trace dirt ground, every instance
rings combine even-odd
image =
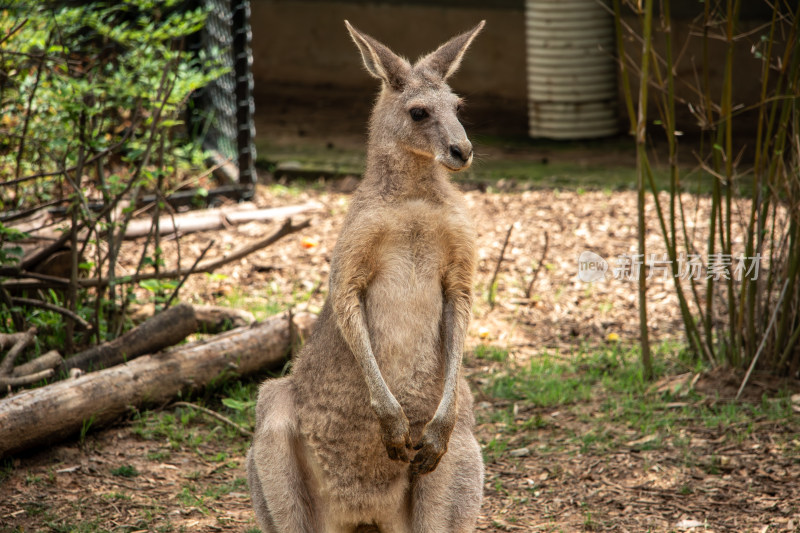
[[[629,346],[638,342],[638,314],[635,281],[613,278],[617,258],[636,250],[636,199],[634,191],[533,190],[500,183],[488,191],[472,188],[464,193],[479,233],[479,255],[474,312],[467,342],[468,355],[480,344],[508,350],[508,367],[467,355],[464,369],[476,395],[477,437],[486,451],[501,434],[507,438],[505,451],[487,453],[485,498],[478,524],[479,531],[756,532],[800,532],[800,421],[757,417],[740,426],[710,425],[688,420],[667,444],[658,447],[626,426],[606,429],[628,443],[621,447],[596,446],[581,437],[598,432],[594,418],[608,408],[601,390],[585,401],[556,409],[498,400],[482,393],[487,377],[525,364],[547,350],[563,358],[614,342]],[[60,532],[249,531],[256,527],[246,486],[243,459],[249,442],[243,437],[213,438],[223,431],[214,420],[190,418],[186,445],[171,448],[169,436],[153,437],[158,420],[145,414],[86,436],[0,464],[0,532],[56,531]],[[290,304],[297,310],[318,311],[326,296],[330,257],[355,183],[347,179],[308,187],[261,185],[253,202],[261,208],[317,201],[321,207],[308,213],[312,226],[213,274],[190,277],[181,293],[182,300],[221,303],[253,309],[259,318]],[[321,115],[331,104],[310,106],[299,94],[297,105],[307,110],[299,117],[286,111],[292,104],[270,106],[258,129],[288,145],[300,139],[325,147],[333,134],[337,146],[361,146],[364,127],[325,130],[332,121],[363,125],[365,116],[349,117],[350,102],[332,116]],[[183,266],[189,266],[213,238],[216,242],[205,259],[212,259],[277,229],[279,223],[254,222],[210,233],[190,234],[163,244],[174,265],[178,245]],[[649,324],[655,343],[682,337],[676,298],[667,281],[655,276],[649,284]],[[542,150],[525,156],[506,149],[505,157],[588,159],[590,163],[630,164],[630,152]],[[588,284],[578,278],[578,256],[588,250],[606,259],[610,266],[604,280]],[[738,385],[740,375],[703,376],[695,385],[708,403],[724,402],[726,392],[718,384]],[[648,250],[662,252],[653,205],[648,208]],[[139,259],[141,241],[124,249],[120,264],[131,268]],[[776,383],[755,382],[751,397],[775,397]],[[488,111],[474,120],[488,132],[494,129]],[[534,430],[508,434],[508,426],[532,424]],[[496,269],[496,305],[487,302]],[[178,418],[189,416],[178,408],[164,407]],[[512,412],[510,420],[497,421],[499,412]],[[485,157],[498,157],[497,150],[485,149]],[[122,467],[137,473],[129,478]]]
[[[795,433],[799,425],[760,419],[739,440],[728,438],[742,428],[694,426],[683,436],[690,444],[693,461],[685,461],[686,449],[637,445],[611,451],[578,445],[573,437],[592,430],[584,415],[604,409],[601,396],[580,405],[557,411],[520,404],[514,408],[514,422],[541,420],[541,429],[510,438],[508,450],[526,450],[499,454],[486,464],[485,501],[477,527],[483,531],[599,531],[660,532],[685,530],[742,532],[800,531],[800,441]],[[567,356],[581,346],[603,345],[613,333],[624,343],[634,343],[637,337],[636,292],[632,282],[612,278],[588,284],[577,278],[577,257],[588,249],[610,260],[635,246],[635,193],[542,191],[486,192],[474,190],[464,193],[479,230],[479,258],[475,311],[467,348],[482,344],[507,347],[510,359],[520,363],[550,348]],[[255,527],[245,484],[243,462],[247,439],[206,442],[169,451],[168,459],[158,459],[167,444],[141,438],[141,422],[131,420],[87,436],[83,443],[71,441],[7,463],[0,491],[0,531],[246,531]],[[248,308],[261,298],[296,304],[296,308],[318,310],[325,296],[330,257],[350,196],[338,191],[345,183],[305,188],[260,186],[255,202],[262,207],[317,201],[321,207],[309,214],[313,226],[210,276],[193,276],[187,283],[182,298],[197,302],[231,299]],[[251,223],[210,234],[191,234],[165,244],[171,258],[179,241],[184,263],[197,256],[212,238],[217,242],[209,258],[273,230],[278,223]],[[468,356],[465,370],[476,389],[477,435],[485,447],[500,427],[486,414],[509,406],[481,395],[480,381],[492,370],[486,362]],[[679,337],[680,327],[675,300],[663,281],[653,280],[650,291],[650,321],[655,338]],[[494,273],[507,232],[513,226],[497,278],[497,303],[493,309],[487,303],[488,285]],[[131,479],[111,473],[122,465],[131,465],[139,474]],[[130,265],[138,258],[136,242],[124,253]],[[540,263],[530,298],[524,295]],[[655,232],[648,238],[653,250],[659,249]],[[206,485],[204,493],[186,487]]]

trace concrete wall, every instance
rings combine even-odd
[[[347,33],[343,20],[347,19],[356,27],[388,45],[396,52],[413,60],[435,48],[450,37],[469,29],[483,19],[488,22],[484,32],[472,45],[467,59],[452,80],[453,89],[462,94],[488,94],[504,98],[524,101],[526,97],[524,43],[524,21],[521,10],[468,7],[461,9],[420,5],[401,5],[319,1],[253,0],[251,21],[253,36],[254,74],[256,85],[275,83],[326,85],[374,90],[377,83],[364,69],[357,49]]]
[[[374,91],[377,85],[363,68],[360,57],[343,24],[344,19],[412,60],[434,49],[447,38],[470,28],[484,18],[487,22],[485,30],[473,44],[460,70],[450,81],[456,92],[466,96],[474,95],[491,98],[473,98],[524,116],[527,99],[525,61],[524,1],[499,3],[470,1],[408,2],[391,1],[251,0],[254,66],[256,94],[271,84],[317,86],[369,91]],[[675,2],[681,15],[673,20],[674,56],[680,59],[676,70],[678,97],[687,102],[698,102],[696,87],[702,76],[703,49],[701,38],[690,35],[691,19],[701,4],[693,0]],[[736,82],[733,102],[744,105],[757,101],[760,85],[761,63],[751,51],[750,42],[759,42],[762,31],[753,32],[738,45],[734,59]],[[725,43],[711,39],[709,49],[709,65],[710,93],[715,101],[719,101],[725,58]],[[684,102],[678,107],[679,127],[689,132],[699,129],[698,121]],[[739,29],[745,33],[762,27],[762,12],[750,10]],[[631,37],[626,43],[626,52],[637,62],[641,52],[641,45]],[[620,104],[620,123],[624,130],[627,121],[624,106]],[[634,16],[625,21],[635,28],[638,23]],[[657,47],[663,57],[663,40],[659,39]],[[651,98],[655,98],[659,91],[651,89]],[[634,95],[638,89],[634,79]]]

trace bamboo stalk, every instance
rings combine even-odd
[[[731,237],[731,229],[733,222],[731,215],[732,189],[734,175],[733,160],[732,132],[733,115],[732,110],[733,56],[735,48],[734,26],[738,18],[739,0],[727,0],[725,16],[725,40],[727,45],[720,106],[719,128],[717,132],[717,144],[714,151],[714,171],[724,177],[724,181],[716,180],[714,192],[717,203],[717,214],[719,218],[719,234],[720,252],[723,257],[730,258],[732,254]],[[724,283],[727,294],[728,331],[727,338],[720,336],[717,340],[730,365],[738,366],[739,348],[741,344],[736,330],[736,301],[733,284],[734,282],[730,266],[726,270]]]
[[[629,119],[629,134],[633,135],[636,131],[636,126],[635,113],[629,77],[625,61],[625,53],[623,37],[622,18],[620,0],[613,0],[613,8],[615,27],[615,32],[617,52],[621,78],[620,82],[622,87]]]
[[[676,251],[674,241],[670,244],[663,212],[657,196],[658,194],[651,168],[648,163],[646,168],[649,183],[654,199],[657,215],[663,236],[667,246],[673,277],[674,286],[679,300],[679,305],[689,345],[694,352],[699,355],[709,356],[706,351],[696,325],[692,317],[681,285],[680,285]]]
[[[670,225],[668,234],[665,224],[652,172],[648,165],[648,175],[662,231],[669,256],[675,289],[679,300],[679,304],[689,345],[695,354],[710,358],[710,354],[705,350],[697,325],[693,319],[679,278],[679,270],[677,248],[676,211],[676,196],[680,195],[678,155],[678,140],[676,132],[675,105],[675,85],[673,65],[672,44],[671,8],[670,0],[663,0],[662,6],[665,40],[667,94],[663,97],[666,101],[665,110],[662,116],[662,120],[667,137],[669,150],[670,186],[669,219]]]
[[[770,61],[775,35],[778,10],[773,10],[766,52],[762,57],[761,87],[758,114],[752,185],[752,198],[749,218],[747,223],[745,257],[754,257],[756,248],[756,237],[761,220],[756,218],[762,199],[762,164],[766,138],[765,129],[767,93],[771,74]],[[742,281],[742,294],[747,296],[741,299],[739,317],[741,326],[743,320],[747,331],[743,348],[745,360],[751,360],[755,352],[755,341],[756,337],[755,324],[756,295],[758,280],[750,280],[745,277]]]
[[[768,333],[775,321],[777,314],[778,308],[783,300],[785,295],[788,284],[788,278],[784,284],[784,285],[767,327],[767,330],[763,336],[758,349],[739,388],[736,396],[736,400],[739,399],[744,389],[757,362],[759,357],[763,350],[768,337]]]
[[[644,41],[641,66],[638,111],[636,130],[637,215],[638,241],[638,254],[642,261],[642,267],[646,256],[645,188],[645,183],[647,159],[646,148],[647,111],[648,97],[649,63],[652,45],[652,34],[653,0],[644,0],[643,39]],[[638,289],[641,353],[644,380],[651,380],[653,376],[653,369],[647,322],[647,288],[646,277],[641,268],[638,278]]]

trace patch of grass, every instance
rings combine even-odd
[[[250,293],[239,288],[235,289],[218,300],[217,304],[222,306],[249,311],[258,320],[263,320],[271,316],[278,314],[287,308],[277,298],[272,298],[271,291],[268,289],[262,293]]]
[[[39,502],[28,502],[23,504],[23,508],[28,516],[32,517],[41,515],[45,513],[48,507],[43,503]]]
[[[220,395],[223,396],[221,402],[224,407],[224,415],[241,426],[253,429],[255,420],[255,411],[257,394],[260,381],[256,380],[246,382],[237,380],[229,383],[223,388]],[[230,430],[235,431],[235,429],[229,427]]]
[[[250,439],[244,438],[236,428],[189,406],[177,406],[166,411],[145,411],[135,416],[131,431],[141,439],[159,443],[148,451],[147,458],[152,461],[163,461],[177,451],[192,451],[204,461],[219,464],[219,468],[232,468],[236,466],[235,455],[245,453],[250,444]],[[200,407],[205,407],[222,415],[241,427],[252,430],[255,424],[255,401],[260,383],[269,373],[242,379],[232,375],[221,376],[199,392],[199,398],[184,398]]]
[[[204,497],[211,500],[217,500],[224,496],[233,492],[242,491],[247,489],[247,480],[244,478],[235,478],[232,482],[225,484],[208,486],[203,493]]]
[[[599,165],[583,165],[571,163],[544,163],[540,160],[503,159],[478,161],[467,171],[456,176],[454,180],[468,183],[473,181],[494,183],[502,180],[513,181],[522,185],[545,189],[556,188],[571,190],[580,190],[583,194],[588,190],[600,190],[608,188],[615,190],[631,190],[635,184],[634,175],[630,167],[615,167]]]
[[[520,431],[528,431],[542,429],[549,425],[548,421],[544,419],[541,415],[538,413],[526,419],[522,423],[518,423],[517,426]]]
[[[185,484],[178,496],[178,498],[184,506],[198,509],[202,513],[208,515],[209,511],[206,502],[206,497],[199,493],[199,489],[197,485],[193,484]]]
[[[503,363],[508,360],[509,353],[507,349],[496,346],[480,344],[474,348],[473,353],[476,358],[480,360],[485,360]]]
[[[153,461],[157,461],[162,462],[167,459],[171,456],[171,452],[167,450],[157,450],[159,451],[148,452],[146,456],[148,460]]]
[[[28,485],[37,485],[42,484],[44,480],[42,476],[36,475],[32,475],[28,474],[25,479],[25,483]]]
[[[274,283],[255,291],[248,291],[237,287],[217,300],[217,305],[249,311],[258,320],[264,320],[285,311],[291,307],[295,308],[307,302],[317,290],[317,286],[297,279],[293,285],[290,294]]]
[[[578,435],[574,435],[574,439],[579,441],[581,445],[580,452],[583,453],[587,453],[590,451],[602,451],[612,448],[616,436],[608,428],[602,427],[595,427],[589,432]]]
[[[116,492],[107,493],[102,496],[104,500],[111,501],[131,501],[132,497],[126,494],[120,492]]]
[[[130,478],[138,476],[139,473],[134,466],[127,464],[129,465],[123,465],[119,467],[115,468],[111,470],[111,474],[115,476]]]
[[[581,502],[580,505],[582,512],[584,516],[584,520],[583,525],[585,530],[593,531],[597,528],[597,524],[593,520],[591,511],[588,506],[585,502]]]
[[[175,529],[173,524],[169,521],[168,521],[164,524],[160,525],[155,528],[156,533],[169,533],[173,531]],[[180,531],[184,531],[184,526],[182,526]]]
[[[47,526],[55,533],[97,533],[105,531],[100,524],[102,519],[96,518],[98,519],[77,522],[67,521],[51,521],[47,522]]]
[[[193,422],[199,413],[191,409],[177,408],[174,414],[170,412],[155,412],[147,411],[138,416],[134,422],[133,433],[143,439],[157,441],[167,441],[171,449],[176,450],[184,448],[195,449],[200,445],[208,441],[210,435],[193,426]]]
[[[79,443],[83,444],[87,435],[91,428],[94,422],[95,418],[93,414],[91,417],[82,421],[82,426],[80,432],[79,439]]]
[[[483,458],[485,463],[494,462],[504,454],[508,447],[508,440],[496,437],[483,446],[482,450],[483,452]]]
[[[13,462],[9,457],[0,461],[0,482],[4,481],[9,477],[10,477],[14,470]]]
[[[315,180],[320,176],[339,175],[360,175],[364,172],[365,154],[363,149],[355,150],[310,142],[291,146],[278,146],[270,143],[268,139],[260,137],[256,139],[257,166],[275,172],[279,165],[283,164],[288,170],[283,174],[292,176],[292,182]]]
[[[638,347],[627,347],[617,343],[593,348],[583,347],[573,355],[545,352],[524,364],[516,364],[511,357],[500,358],[501,367],[492,367],[480,388],[485,396],[517,405],[481,412],[479,423],[492,425],[493,438],[484,447],[484,456],[490,461],[505,453],[511,438],[519,439],[547,428],[549,418],[540,414],[527,417],[517,416],[515,410],[543,408],[554,411],[566,411],[583,424],[581,431],[572,431],[566,435],[567,442],[577,446],[580,453],[611,451],[628,448],[632,442],[637,450],[657,449],[667,445],[681,449],[685,464],[700,464],[685,432],[696,426],[720,430],[725,438],[745,440],[754,430],[756,420],[800,422],[800,418],[792,409],[790,393],[783,393],[776,398],[764,398],[756,404],[715,400],[709,401],[693,391],[671,390],[661,393],[643,380]],[[697,362],[688,357],[680,344],[667,342],[654,346],[655,378],[702,370]],[[719,471],[719,464],[707,461],[701,465],[710,472]]]
[[[288,185],[278,184],[271,184],[266,186],[267,190],[273,195],[279,197],[299,197],[305,190],[305,182],[301,188],[299,183],[294,182]]]
[[[524,401],[536,406],[549,406],[570,404],[580,400],[589,399],[591,382],[575,372],[569,364],[553,359],[547,352],[539,358],[530,361],[527,365],[502,372],[494,376],[491,383],[485,392],[492,397],[513,401]]]

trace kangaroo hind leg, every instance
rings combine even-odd
[[[298,431],[294,394],[289,377],[267,381],[261,386],[258,397],[255,434],[247,459],[248,482],[258,524],[263,533],[281,533],[285,532],[314,533],[320,531],[314,513],[315,507],[305,471]]]

